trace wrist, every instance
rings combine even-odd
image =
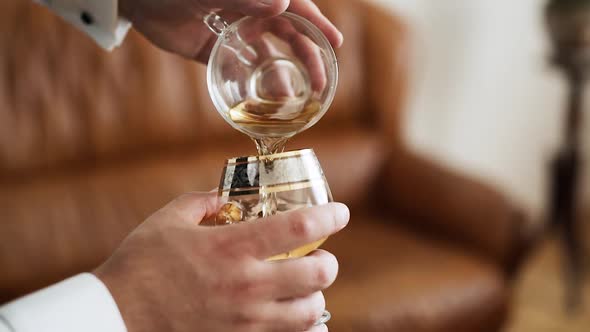
[[[145,331],[150,331],[147,329],[142,329],[141,325],[137,317],[139,312],[144,311],[140,306],[142,305],[142,301],[133,299],[133,286],[125,287],[125,281],[124,274],[115,265],[108,262],[100,266],[92,272],[107,288],[114,300],[117,306],[125,324],[128,332]]]

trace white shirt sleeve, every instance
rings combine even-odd
[[[91,273],[83,273],[9,303],[0,307],[0,332],[127,332],[126,328],[122,317],[114,300],[105,285]]]
[[[107,50],[111,50],[115,47],[120,45],[131,26],[130,22],[118,16],[118,0],[33,0],[36,2],[43,4],[74,26],[85,32],[90,36],[102,47]]]

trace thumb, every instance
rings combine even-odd
[[[290,0],[200,0],[199,3],[204,7],[210,10],[213,9],[221,9],[238,12],[250,16],[264,17],[269,16],[275,16],[284,12],[288,7],[290,3]]]
[[[216,192],[192,192],[181,195],[162,208],[163,211],[171,212],[180,217],[183,221],[194,224],[198,224],[204,220],[213,217],[218,212],[218,200]]]

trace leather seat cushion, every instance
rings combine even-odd
[[[500,271],[475,256],[471,256],[462,249],[457,249],[434,239],[427,239],[410,231],[394,220],[385,220],[381,217],[353,214],[350,225],[344,230],[327,241],[323,248],[334,253],[338,258],[340,265],[339,275],[336,283],[326,291],[327,307],[333,316],[329,326],[331,332],[410,331],[414,332],[455,331],[489,331],[491,327],[495,329],[504,321],[509,300],[508,286]]]

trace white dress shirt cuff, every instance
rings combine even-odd
[[[33,0],[46,6],[74,26],[85,32],[95,40],[100,46],[109,51],[121,44],[131,26],[130,22],[118,16],[118,0]]]
[[[106,332],[127,332],[125,324],[118,308],[112,296],[104,284],[91,273],[83,273],[9,303],[0,308],[0,331],[21,332]]]

